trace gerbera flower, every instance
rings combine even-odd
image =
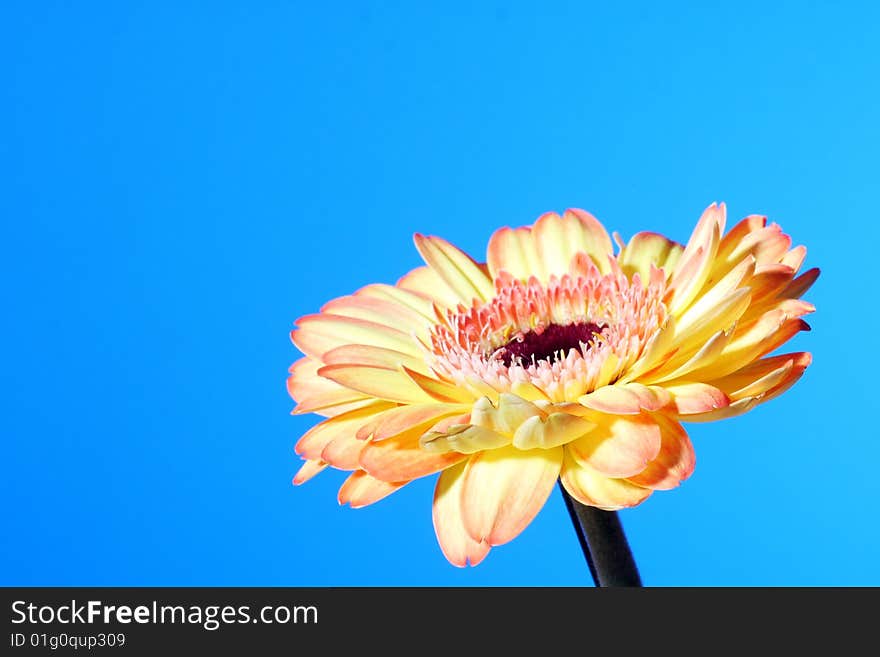
[[[485,263],[478,263],[444,239],[416,234],[414,243],[426,263],[392,285],[374,284],[325,304],[320,313],[300,318],[290,337],[305,356],[292,365],[287,388],[297,403],[294,413],[316,413],[326,417],[299,440],[295,449],[306,461],[293,481],[299,485],[329,465],[352,473],[339,490],[339,503],[359,507],[374,503],[415,479],[439,472],[433,503],[434,526],[443,553],[453,565],[477,564],[492,547],[514,539],[540,511],[557,481],[580,503],[609,511],[639,505],[655,491],[675,488],[693,472],[696,457],[681,421],[702,422],[736,416],[784,392],[803,374],[812,357],[804,352],[767,356],[799,331],[810,329],[801,317],[815,308],[800,298],[818,276],[817,268],[796,276],[807,251],[762,216],[748,216],[724,234],[726,207],[713,204],[703,213],[686,247],[653,232],[638,233],[625,245],[616,234],[617,255],[607,231],[592,215],[577,209],[543,215],[530,227],[498,229],[490,238]]]

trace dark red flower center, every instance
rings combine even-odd
[[[510,366],[515,360],[520,359],[524,365],[543,360],[552,362],[561,351],[562,358],[567,355],[571,349],[579,349],[582,343],[588,345],[594,340],[596,335],[601,333],[605,326],[591,322],[583,322],[563,326],[554,324],[538,330],[531,330],[525,333],[520,333],[509,342],[495,352],[506,366]]]

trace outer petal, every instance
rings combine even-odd
[[[661,450],[657,457],[647,465],[643,472],[628,478],[632,483],[656,490],[664,490],[674,488],[691,475],[694,469],[696,461],[694,450],[691,442],[685,430],[678,422],[661,415],[656,415],[655,418],[661,430]]]
[[[718,256],[714,265],[716,272],[722,273],[749,254],[753,255],[759,265],[770,263],[778,263],[784,258],[791,245],[791,238],[783,233],[779,225],[774,223],[769,226],[764,226],[751,231],[743,235],[739,241],[726,239],[722,248],[719,248]]]
[[[293,364],[290,369],[291,376],[287,380],[288,393],[298,404],[292,413],[297,414],[316,412],[326,416],[331,416],[355,406],[373,403],[373,399],[367,395],[344,387],[317,374],[317,370],[324,365],[319,361],[306,357]]]
[[[628,244],[622,248],[618,258],[621,268],[626,275],[631,278],[635,273],[639,274],[643,284],[650,280],[650,269],[651,265],[664,270],[667,278],[671,275],[684,249],[682,245],[656,233],[650,232],[640,232],[633,236]]]
[[[450,288],[440,276],[430,267],[423,266],[414,269],[397,281],[396,287],[424,297],[447,308],[455,308],[460,301],[458,294]]]
[[[336,458],[345,459],[344,455],[352,450],[360,451],[364,443],[356,438],[358,428],[372,419],[379,413],[390,408],[389,404],[375,404],[368,407],[347,412],[326,420],[316,425],[304,434],[297,443],[295,449],[296,453],[308,459],[321,460],[337,467],[345,469],[353,469],[357,467],[357,461],[356,457],[353,465],[338,462]]]
[[[526,280],[533,275],[539,275],[543,273],[530,227],[522,227],[513,229],[506,226],[495,231],[491,237],[487,249],[487,262],[490,274],[495,280],[501,271],[506,271],[514,277]]]
[[[688,374],[689,378],[693,380],[708,381],[716,379],[736,371],[777,348],[799,332],[810,329],[809,325],[801,319],[789,317],[784,310],[778,309],[766,312],[758,321],[746,326],[737,326],[727,344],[714,361]]]
[[[449,383],[437,379],[432,376],[426,376],[404,365],[403,364],[402,369],[406,374],[416,385],[433,399],[438,401],[450,403],[464,403],[473,401],[473,396],[466,391]]]
[[[453,425],[444,432],[429,431],[421,436],[420,444],[426,452],[443,454],[442,453],[456,452],[464,454],[472,454],[486,450],[492,450],[510,444],[512,437],[497,432],[482,426],[467,425]]]
[[[396,286],[383,284],[370,284],[357,291],[354,296],[379,299],[390,301],[415,313],[429,326],[434,322],[433,300],[426,295],[401,288]]]
[[[428,368],[423,358],[419,358],[403,352],[368,345],[346,344],[328,351],[323,355],[322,360],[326,365],[362,365],[392,369],[396,369],[401,365],[405,365],[415,371],[428,372]]]
[[[560,276],[568,271],[572,258],[580,252],[591,257],[601,272],[608,272],[608,257],[613,253],[611,240],[601,223],[588,213],[578,209],[570,209],[561,217],[555,213],[543,214],[533,226],[514,229],[505,227],[495,232],[490,239],[487,251],[487,259],[490,273],[494,279],[502,269],[519,279],[527,280],[534,275],[546,283],[551,275]]]
[[[306,482],[321,472],[329,465],[320,460],[315,460],[308,459],[304,463],[293,479],[292,483],[295,485],[300,485]]]
[[[576,457],[570,449],[566,447],[564,461],[560,478],[567,492],[583,504],[607,510],[616,510],[636,506],[649,497],[653,490],[632,483],[624,479],[608,477],[598,472]]]
[[[360,455],[360,467],[375,478],[389,482],[397,482],[414,479],[440,471],[467,458],[465,454],[453,452],[438,454],[429,452],[421,448],[419,444],[421,429],[418,428],[381,441],[367,443]]]
[[[812,268],[796,278],[778,295],[783,298],[800,298],[815,282],[820,274],[819,268]]]
[[[691,336],[699,334],[701,329],[707,324],[712,322],[718,315],[717,309],[738,292],[742,293],[741,285],[753,276],[755,269],[755,259],[749,255],[720,280],[707,289],[701,292],[690,307],[679,316],[676,321],[676,343]],[[705,333],[712,334],[725,327],[723,325],[716,328],[709,328]]]
[[[508,393],[500,393],[497,405],[493,405],[489,397],[482,397],[474,403],[471,414],[471,424],[478,425],[508,436],[513,436],[522,423],[534,416],[544,416],[545,414],[538,406],[516,395]]]
[[[475,298],[481,301],[489,300],[494,294],[494,287],[492,282],[476,262],[466,254],[445,240],[438,237],[416,234],[414,238],[416,247],[429,267],[434,270],[437,274],[465,305],[470,305]]]
[[[358,344],[374,346],[406,353],[418,359],[421,355],[420,348],[416,340],[405,332],[380,324],[366,320],[329,314],[306,315],[297,321],[299,328],[291,332],[291,338],[295,345],[305,354],[320,361],[323,354],[336,347],[348,344]]]
[[[688,349],[681,355],[677,354],[668,361],[649,374],[644,376],[643,380],[658,383],[678,378],[683,378],[693,371],[712,364],[718,360],[730,340],[733,331],[721,330],[710,338],[692,355]]]
[[[368,434],[360,437],[367,438],[371,436],[373,441],[378,441],[393,437],[407,431],[422,427],[427,427],[435,423],[442,418],[462,412],[463,407],[459,406],[439,403],[425,404],[407,405],[396,407],[382,413]]]
[[[688,383],[683,382],[664,386],[672,394],[674,408],[678,415],[689,416],[713,411],[728,406],[730,401],[724,392],[710,385],[696,382]]]
[[[541,416],[533,416],[529,418],[518,427],[513,437],[513,445],[518,449],[522,450],[555,448],[587,434],[593,430],[598,425],[586,419],[565,413],[552,413],[545,418]]]
[[[408,481],[392,483],[381,481],[372,477],[362,470],[358,470],[350,475],[340,488],[338,495],[338,501],[340,505],[349,504],[353,508],[360,508],[375,503],[409,483]]]
[[[603,273],[608,271],[608,259],[613,253],[612,242],[606,230],[598,220],[586,211],[578,209],[568,209],[561,218],[557,213],[547,213],[540,217],[533,226],[532,234],[545,277],[566,273],[573,258],[578,254],[587,254]]]
[[[621,478],[631,476],[643,471],[648,463],[656,458],[661,448],[661,431],[656,421],[648,414],[621,416],[593,413],[588,418],[599,426],[583,437],[566,445],[566,450],[582,462],[606,476]]]
[[[508,542],[520,534],[542,508],[552,490],[561,468],[563,449],[520,451],[512,446],[479,453],[471,457],[464,474],[462,497],[464,524],[467,531],[475,541],[484,541],[493,546]]]
[[[429,403],[436,400],[413,382],[402,369],[361,365],[334,364],[324,366],[318,370],[318,374],[339,384],[368,396],[393,402],[406,403]]]
[[[464,478],[465,462],[444,470],[438,479],[435,490],[433,505],[433,522],[437,539],[444,555],[454,566],[463,567],[469,564],[475,566],[484,558],[491,548],[486,541],[475,541],[465,529],[462,510],[462,493]]]
[[[788,368],[784,378],[775,386],[754,396],[744,397],[733,402],[729,406],[707,413],[686,417],[687,421],[698,422],[706,422],[735,417],[743,414],[758,405],[779,396],[796,383],[803,374],[809,362],[809,354],[806,354],[806,358]]]
[[[708,280],[723,230],[726,216],[725,204],[717,205],[713,203],[705,210],[693,232],[689,241],[678,262],[667,292],[667,304],[672,314],[678,314],[691,303]]]
[[[586,395],[581,396],[578,401],[582,405],[594,410],[610,414],[637,415],[643,410],[656,411],[671,403],[671,396],[663,387],[647,386],[637,383],[627,383],[604,386]]]
[[[755,397],[763,394],[773,389],[794,376],[800,376],[813,360],[809,352],[798,352],[762,359],[755,362],[727,376],[711,381],[712,385],[727,393],[731,399],[738,400],[747,397]]]
[[[341,316],[364,320],[378,324],[410,334],[415,334],[423,339],[427,338],[430,326],[428,319],[418,311],[402,303],[396,299],[377,297],[368,289],[355,294],[334,299],[324,305],[321,309],[321,313]]]

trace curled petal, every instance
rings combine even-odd
[[[565,454],[560,479],[567,492],[580,503],[606,510],[617,510],[638,505],[651,495],[652,490],[632,483],[625,479],[609,477],[597,471],[576,457],[569,448],[564,448]]]
[[[617,478],[629,477],[643,471],[648,463],[657,457],[661,447],[661,431],[656,421],[649,414],[618,416],[595,413],[588,418],[598,425],[584,436],[566,445],[566,450],[578,459],[604,475]]]
[[[656,490],[667,490],[677,486],[691,475],[694,469],[696,461],[693,446],[684,428],[677,422],[662,415],[656,415],[655,418],[661,431],[661,448],[657,457],[648,464],[643,471],[633,476],[629,477],[629,481],[635,484]]]
[[[505,435],[512,436],[525,421],[534,416],[543,416],[544,412],[536,405],[516,395],[508,393],[500,393],[497,406],[492,404],[491,400],[487,397],[483,397],[475,402],[471,414],[471,422],[476,425],[482,426]]]
[[[545,418],[539,415],[531,416],[519,426],[514,434],[512,444],[518,449],[522,450],[554,448],[583,436],[593,430],[597,425],[589,420],[565,413],[552,413]]]
[[[472,425],[452,425],[444,432],[429,431],[421,436],[420,444],[425,451],[432,453],[441,453],[456,452],[464,454],[471,454],[486,450],[495,449],[511,443],[511,437],[497,432],[482,426]]]

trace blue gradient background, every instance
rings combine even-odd
[[[597,3],[461,3],[100,3],[6,2],[0,10],[0,170],[3,365],[0,583],[25,585],[562,585],[591,583],[558,493],[520,537],[471,570],[450,567],[437,548],[429,515],[433,478],[417,482],[370,509],[338,508],[334,494],[344,475],[333,470],[296,489],[294,443],[315,419],[289,416],[285,369],[299,355],[287,338],[295,318],[371,281],[390,282],[420,263],[410,240],[413,231],[440,234],[479,257],[496,226],[528,224],[544,211],[583,206],[625,237],[648,228],[685,241],[704,206],[724,199],[732,222],[749,213],[765,213],[810,250],[806,264],[824,271],[808,297],[819,309],[789,348],[814,351],[815,363],[792,392],[734,421],[689,426],[699,457],[695,474],[684,486],[621,514],[648,585],[878,585],[878,437],[876,432],[878,177],[880,95],[877,3],[679,3]]]

